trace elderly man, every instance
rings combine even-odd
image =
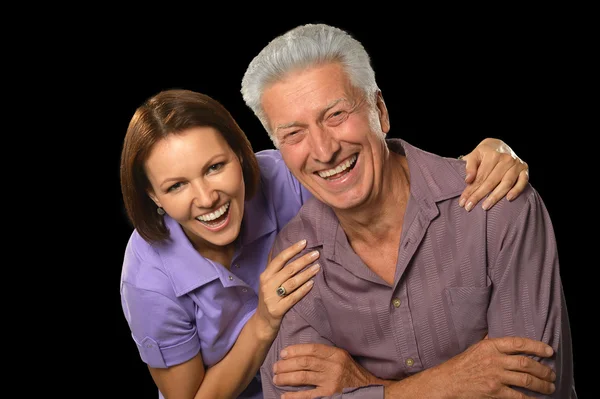
[[[312,390],[311,395],[320,394],[313,386],[299,388],[286,385],[285,363],[295,354],[281,353],[289,344],[322,343],[344,349],[356,363],[346,378],[354,378],[356,389],[345,389],[341,397],[384,397],[431,398],[454,397],[522,397],[519,393],[576,399],[573,379],[570,329],[560,278],[556,244],[550,218],[538,193],[530,186],[514,201],[501,201],[487,212],[478,207],[469,212],[459,211],[458,201],[465,186],[464,162],[425,152],[400,139],[385,139],[390,129],[389,114],[364,47],[347,33],[335,27],[311,24],[295,28],[270,42],[250,64],[241,85],[245,102],[262,122],[294,176],[314,195],[277,237],[272,256],[303,237],[309,241],[305,251],[320,250],[321,270],[310,293],[287,313],[261,372],[265,398],[278,397],[288,391],[300,398],[303,390]],[[538,364],[526,355],[533,355],[556,372],[554,384],[548,382]],[[554,354],[546,359],[530,339],[542,341],[553,348]],[[525,337],[521,339],[498,338],[507,336]],[[284,286],[277,294],[292,290]]]

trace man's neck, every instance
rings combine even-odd
[[[365,244],[377,246],[381,245],[382,240],[396,240],[402,228],[402,224],[410,192],[410,177],[406,157],[391,151],[382,169],[383,173],[378,189],[372,198],[358,209],[340,210],[334,210],[351,245],[359,242]]]

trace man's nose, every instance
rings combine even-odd
[[[330,163],[336,156],[340,149],[340,145],[338,141],[331,132],[326,129],[317,126],[310,129],[311,145],[311,151],[314,159],[322,163]]]

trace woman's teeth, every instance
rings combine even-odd
[[[208,222],[216,220],[224,214],[225,214],[228,209],[230,205],[230,202],[228,202],[215,211],[208,214],[202,215],[197,217],[198,220],[202,222]]]

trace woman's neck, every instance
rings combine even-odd
[[[224,246],[215,245],[196,237],[192,237],[186,233],[192,245],[200,255],[215,262],[218,262],[228,269],[229,269],[235,252],[236,244],[237,239],[230,243]]]

